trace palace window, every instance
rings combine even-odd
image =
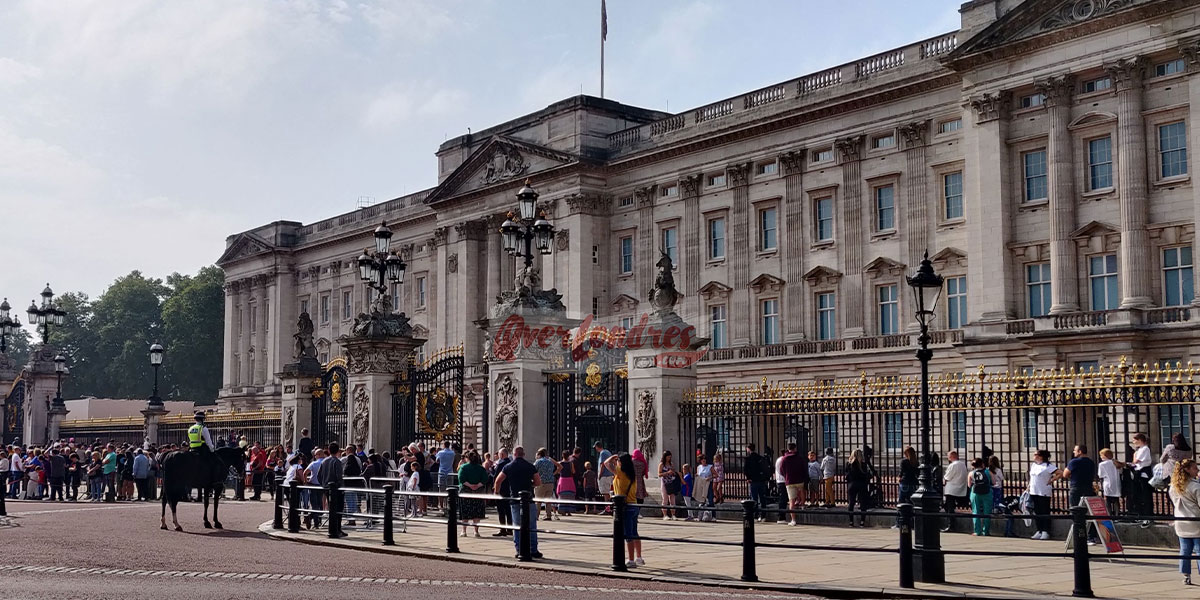
[[[1109,136],[1088,141],[1088,162],[1089,190],[1095,190],[1105,189],[1113,187],[1112,174],[1112,163],[1111,140]]]
[[[1110,89],[1112,85],[1112,81],[1110,77],[1106,76],[1103,77],[1084,82],[1082,86],[1082,93],[1092,93]]]
[[[624,317],[620,319],[620,328],[627,332],[633,327],[633,317]]]
[[[811,155],[811,163],[820,163],[832,161],[834,159],[833,148],[825,148],[818,150],[814,150]]]
[[[887,450],[901,450],[903,447],[903,413],[885,413],[885,446]]]
[[[836,338],[837,331],[836,326],[836,296],[834,292],[817,293],[816,303],[817,307],[817,340],[831,340]]]
[[[965,450],[967,446],[967,411],[955,411],[950,414],[951,421],[952,441],[953,447],[958,450]]]
[[[619,265],[621,274],[631,274],[633,271],[634,251],[633,240],[632,236],[620,237],[619,243],[620,259]]]
[[[427,278],[423,276],[416,278],[416,307],[425,307],[427,298]]]
[[[775,250],[777,247],[777,209],[772,207],[759,210],[759,232],[760,250],[764,251]]]
[[[711,347],[716,349],[728,347],[727,328],[727,314],[725,305],[715,305],[710,307],[710,317]]]
[[[778,169],[776,161],[771,161],[756,164],[756,175],[761,176],[767,176],[776,174]]]
[[[674,226],[662,229],[662,245],[663,249],[671,259],[674,268],[678,268],[679,263],[678,250],[677,230]]]
[[[619,207],[626,207],[634,205],[634,195],[627,195],[619,198],[619,202],[618,203]]]
[[[353,314],[352,297],[352,293],[349,289],[342,292],[342,319],[345,320],[352,318]]]
[[[1034,408],[1024,408],[1021,414],[1021,429],[1023,445],[1027,449],[1036,449],[1039,445],[1039,422],[1040,416],[1038,410]]]
[[[725,258],[725,220],[722,216],[708,220],[709,260],[716,260]]]
[[[876,219],[876,231],[889,231],[895,229],[895,206],[894,187],[890,185],[874,188]]]
[[[1185,71],[1185,65],[1184,60],[1180,58],[1155,65],[1154,77],[1161,77],[1181,73]]]
[[[872,138],[872,149],[886,149],[895,147],[896,143],[895,135],[893,133]]]
[[[321,321],[323,323],[329,323],[331,318],[330,298],[328,294],[325,294],[320,297]]]
[[[1164,306],[1180,306],[1190,304],[1194,297],[1193,286],[1192,248],[1188,246],[1168,248],[1163,250]]]
[[[249,322],[249,330],[252,334],[257,331],[257,315],[258,317],[257,305],[254,301],[248,304]]]
[[[892,335],[899,332],[899,308],[897,284],[877,286],[879,324],[879,335]]]
[[[817,241],[827,241],[833,239],[834,231],[833,197],[817,198],[814,203],[815,219],[815,233]]]
[[[944,209],[945,219],[949,220],[954,219],[959,219],[963,217],[963,190],[962,171],[957,172],[948,173],[943,176],[944,203]]]
[[[961,130],[962,128],[962,121],[961,117],[956,119],[943,121],[938,124],[938,129],[939,135]]]
[[[1044,94],[1038,93],[1029,95],[1020,98],[1019,105],[1021,109],[1035,108],[1043,105],[1045,100]]]
[[[1186,131],[1184,121],[1158,126],[1159,139],[1160,174],[1162,178],[1180,176],[1187,173],[1187,154]]]
[[[1040,317],[1048,314],[1052,303],[1050,266],[1048,262],[1044,263],[1030,264],[1026,266],[1026,282],[1028,301],[1028,311],[1029,317]]]
[[[1086,361],[1076,361],[1075,365],[1076,369],[1079,373],[1084,373],[1097,371],[1099,368],[1099,360],[1088,360]]]
[[[300,301],[300,313],[309,313],[309,299],[304,299]]]
[[[1191,405],[1177,405],[1159,405],[1158,410],[1160,435],[1163,445],[1167,444],[1173,434],[1178,433],[1191,437]]]
[[[1089,257],[1089,282],[1091,294],[1091,310],[1112,310],[1117,308],[1120,301],[1117,272],[1117,258],[1115,254]]]
[[[707,187],[721,187],[726,185],[726,176],[723,172],[718,174],[714,174],[707,177]]]
[[[823,448],[831,448],[836,449],[838,445],[838,420],[837,415],[821,415],[821,439]]]
[[[1045,201],[1048,197],[1046,151],[1042,149],[1022,154],[1022,158],[1024,178],[1024,202]]]
[[[768,299],[761,302],[761,341],[762,345],[771,345],[779,342],[779,299]]]
[[[949,329],[960,329],[967,323],[967,285],[965,276],[945,278],[947,302],[947,323]]]
[[[678,185],[668,185],[660,187],[660,196],[665,198],[666,197],[674,197],[678,196]]]

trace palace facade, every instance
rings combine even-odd
[[[1185,0],[974,0],[961,6],[962,29],[680,113],[653,111],[584,95],[570,98],[489,129],[450,140],[438,147],[438,186],[314,223],[279,221],[230,236],[219,262],[227,276],[222,406],[278,408],[283,391],[277,374],[291,359],[297,314],[310,313],[322,363],[342,356],[338,341],[369,302],[355,262],[377,225],[386,221],[408,265],[406,280],[394,289],[396,309],[409,315],[428,352],[463,342],[468,368],[464,415],[479,414],[484,334],[474,325],[515,278],[518,265],[502,250],[498,225],[515,205],[515,192],[528,178],[556,231],[551,254],[539,258],[544,287],[558,289],[571,317],[594,315],[596,324],[629,326],[650,310],[647,299],[660,251],[671,254],[683,299],[677,311],[712,342],[698,369],[701,384],[813,381],[858,375],[910,375],[916,371],[914,307],[905,279],[927,252],[946,281],[934,337],[934,371],[1076,367],[1117,362],[1122,355],[1137,363],[1190,361],[1199,322],[1193,261],[1200,188],[1191,181],[1200,119],[1200,6]]]

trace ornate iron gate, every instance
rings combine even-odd
[[[628,387],[624,367],[605,371],[599,362],[589,362],[582,373],[551,373],[547,375],[546,390],[548,408],[547,421],[547,447],[554,457],[560,456],[562,451],[579,447],[589,457],[595,443],[600,442],[605,448],[615,452],[630,450],[628,424]]]
[[[424,442],[427,448],[433,448],[445,441],[461,445],[463,441],[463,428],[464,356],[460,345],[436,353],[419,368],[414,363],[393,382],[393,450],[414,442]]]
[[[23,378],[18,378],[13,383],[11,388],[6,397],[5,406],[4,429],[2,433],[2,441],[4,445],[19,443],[23,431],[24,415],[24,405],[26,390],[26,386]]]
[[[343,446],[349,441],[347,403],[348,384],[347,373],[343,359],[334,359],[326,368],[321,380],[321,386],[313,391],[313,396],[311,436],[316,445],[323,446],[335,441]]]

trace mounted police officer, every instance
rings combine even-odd
[[[210,433],[208,429],[205,425],[205,413],[201,411],[197,411],[194,416],[196,422],[188,429],[187,433],[190,451],[206,454],[211,453],[214,447]]]

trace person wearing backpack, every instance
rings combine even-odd
[[[978,516],[972,517],[974,536],[986,536],[990,534],[990,518],[982,515],[990,514],[993,508],[992,477],[983,458],[976,458],[972,463],[972,470],[969,475],[971,511]]]

